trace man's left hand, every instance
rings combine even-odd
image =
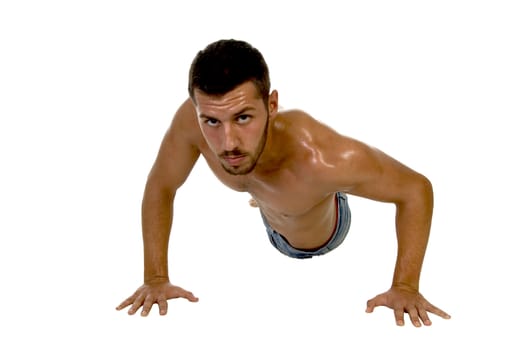
[[[395,319],[397,325],[402,326],[404,325],[404,313],[408,313],[411,321],[415,327],[420,327],[422,323],[427,326],[431,325],[432,323],[428,316],[428,312],[435,314],[445,319],[449,319],[450,315],[428,302],[418,291],[412,290],[410,288],[393,286],[386,292],[378,295],[367,302],[367,307],[366,312],[371,313],[376,306],[385,306],[394,310]]]

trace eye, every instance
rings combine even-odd
[[[248,123],[251,119],[252,117],[249,115],[241,115],[237,117],[237,119],[238,123],[243,124],[244,124]]]
[[[215,127],[219,125],[219,121],[216,119],[215,119],[210,118],[205,120],[205,124],[207,124],[209,126]]]

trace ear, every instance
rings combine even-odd
[[[268,110],[271,117],[272,117],[276,115],[278,111],[278,94],[277,90],[273,90],[269,95],[268,104]]]

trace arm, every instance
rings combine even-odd
[[[379,201],[394,203],[396,207],[396,230],[398,246],[397,256],[392,285],[418,291],[420,275],[430,232],[433,208],[433,192],[431,183],[426,177],[410,169],[376,149],[366,149],[361,157],[365,158],[360,161],[361,173],[363,177],[361,182],[351,187],[350,193],[356,195]]]
[[[422,266],[430,232],[433,208],[433,192],[431,183],[426,177],[416,172],[380,151],[355,140],[347,138],[340,139],[338,167],[346,176],[342,179],[340,174],[340,184],[348,193],[378,201],[393,203],[396,207],[396,230],[398,246],[397,256],[392,285],[390,290],[368,301],[366,312],[372,312],[375,307],[380,305],[393,308],[397,325],[404,325],[404,313],[408,313],[412,322],[416,326],[420,326],[420,320],[426,325],[431,325],[427,312],[433,313],[445,318],[450,318],[447,314],[426,301],[419,291],[419,283]]]
[[[142,226],[144,250],[144,283],[168,280],[168,247],[173,215],[173,203],[177,190],[185,181],[196,162],[200,154],[196,146],[190,142],[188,128],[184,119],[189,117],[184,114],[192,112],[184,104],[176,114],[173,122],[163,140],[156,160],[149,174],[145,188],[142,204]]]
[[[144,250],[144,284],[136,292],[117,307],[118,310],[130,305],[129,313],[133,314],[143,305],[142,315],[147,315],[154,303],[158,303],[161,315],[167,313],[167,300],[171,298],[183,297],[191,301],[197,301],[193,294],[181,288],[170,284],[168,270],[168,247],[173,215],[173,203],[177,189],[184,183],[196,162],[200,153],[192,138],[195,133],[195,113],[190,102],[186,101],[178,110],[169,129],[163,139],[156,159],[147,179],[142,204],[142,226]]]

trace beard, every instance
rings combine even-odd
[[[244,164],[238,166],[234,165],[228,165],[222,162],[221,163],[224,170],[231,175],[244,175],[248,174],[253,171],[257,164],[257,162],[262,154],[266,144],[269,124],[269,117],[267,114],[267,119],[263,133],[263,134],[259,141],[255,153],[246,152],[237,148],[231,151],[226,151],[221,154],[219,158],[228,157],[245,157]]]

